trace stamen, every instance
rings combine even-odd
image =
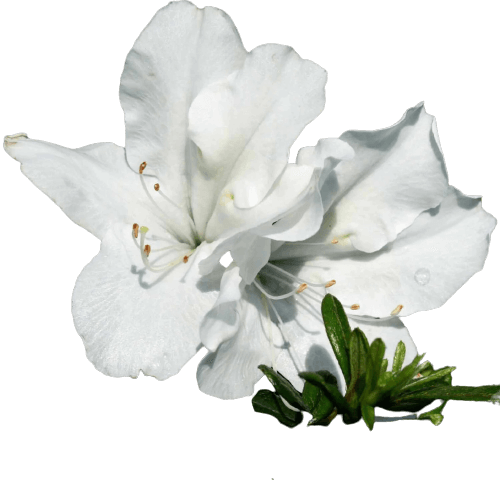
[[[360,309],[360,305],[358,304],[354,304],[350,307],[352,311],[353,310],[358,310]]]
[[[399,313],[403,308],[403,304],[402,306],[401,304],[397,306],[391,313],[391,315],[394,315],[392,316],[399,314]]]
[[[336,244],[340,241],[336,238],[332,240],[331,243],[332,244]]]
[[[187,263],[189,258],[188,254],[187,256],[186,254],[183,258],[183,263]]]
[[[299,287],[296,292],[297,294],[301,293],[306,289],[308,285],[306,283],[302,283]]]
[[[134,238],[138,239],[139,229],[139,224],[135,223],[133,225],[133,232]]]
[[[159,183],[156,183],[154,186],[155,191],[159,191],[160,187]]]
[[[147,165],[146,161],[145,163],[144,161],[139,167],[139,174],[143,174],[144,171]]]
[[[300,289],[302,286],[298,288],[298,289],[283,295],[278,296],[274,296],[265,291],[262,287],[257,281],[258,280],[254,280],[253,282],[262,293],[268,298],[272,300],[281,300],[292,296],[304,290],[305,288]]]
[[[292,279],[296,282],[300,283],[304,283],[311,287],[322,287],[327,288],[331,286],[337,282],[335,280],[331,280],[325,283],[313,283],[309,281],[305,280],[300,280],[292,274],[279,267],[272,264],[268,262],[266,265],[270,267],[279,271]]]
[[[144,246],[144,252],[146,255],[146,257],[149,257],[151,250],[151,246],[148,244]]]

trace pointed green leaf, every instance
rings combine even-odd
[[[300,424],[303,420],[303,416],[301,412],[292,410],[284,404],[279,395],[271,391],[263,389],[265,390],[259,390],[252,400],[254,411],[270,415],[276,418],[279,422],[288,427],[292,428]]]
[[[397,393],[402,387],[411,381],[416,374],[415,371],[425,354],[421,354],[423,355],[416,356],[411,363],[404,367],[398,374],[393,377],[393,379],[385,384],[384,391],[386,393],[390,392],[393,394]]]
[[[426,401],[439,399],[443,400],[480,401],[486,402],[491,401],[493,397],[500,391],[500,385],[493,385],[477,387],[457,386],[453,386],[443,385],[426,390],[418,391],[399,396],[394,400],[400,403],[417,403]]]
[[[367,370],[367,377],[366,382],[367,386],[367,390],[374,390],[377,384],[378,380],[380,376],[385,354],[385,344],[380,338],[376,338],[371,344],[369,350],[369,355],[368,359],[370,366]]]
[[[361,411],[363,419],[370,431],[373,430],[374,425],[375,421],[375,416],[374,407],[372,406],[363,404],[361,407]]]
[[[387,371],[388,365],[388,361],[387,359],[383,359],[381,366],[379,377],[379,380]]]
[[[424,389],[432,386],[435,382],[439,381],[443,382],[446,376],[452,373],[456,368],[454,367],[445,367],[425,376],[420,377],[415,379],[404,386],[401,391],[403,393],[411,392]]]
[[[349,352],[350,352],[351,382],[347,389],[345,397],[351,408],[351,417],[347,415],[342,416],[345,423],[352,423],[357,422],[361,418],[360,403],[360,399],[366,384],[366,376],[369,344],[363,332],[358,327],[351,332]]]
[[[336,410],[334,410],[334,411],[325,417],[326,418],[320,419],[314,418],[309,421],[307,425],[310,426],[328,426],[338,414]]]
[[[432,364],[428,361],[427,361],[418,367],[418,373],[424,377],[430,375],[435,372],[435,371]]]
[[[421,414],[418,418],[420,420],[424,420],[426,419],[431,420],[432,423],[436,426],[440,425],[444,418],[442,414],[442,412],[448,401],[444,401],[441,405],[434,409],[427,412]]]
[[[300,410],[309,411],[305,404],[299,391],[297,391],[294,387],[283,375],[264,365],[259,365],[259,368],[266,376],[273,385],[277,393],[283,397],[289,404]]]
[[[326,396],[330,397],[331,400],[334,404],[339,414],[348,413],[351,411],[347,402],[338,389],[337,385],[328,382],[322,375],[317,372],[300,372],[299,376],[308,382],[314,385],[323,390]]]
[[[317,386],[306,381],[304,386],[303,395],[303,400],[310,409],[313,419],[307,425],[316,425],[331,414],[334,410],[335,406],[331,399],[324,393],[322,389]]]
[[[327,335],[335,355],[343,374],[347,384],[349,384],[351,379],[349,361],[349,357],[347,349],[351,331],[349,323],[342,304],[332,295],[327,294],[322,301],[321,309]]]
[[[398,373],[402,369],[406,353],[406,347],[403,341],[399,341],[399,342],[395,351],[394,357],[393,360],[392,372],[394,373]]]

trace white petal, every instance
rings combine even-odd
[[[232,21],[223,11],[210,7],[199,9],[189,2],[183,1],[171,3],[160,9],[138,38],[127,57],[121,81],[120,98],[125,114],[127,158],[132,168],[146,161],[149,167],[157,169],[170,197],[181,204],[188,195],[186,179],[189,175],[189,160],[186,156],[187,138],[188,110],[193,100],[202,88],[226,77],[240,67],[246,55],[239,36]]]
[[[379,251],[371,254],[355,251],[340,253],[336,251],[336,245],[330,245],[328,252],[324,246],[318,246],[310,259],[292,259],[294,243],[283,245],[270,259],[287,259],[278,264],[304,279],[323,281],[334,278],[337,282],[331,292],[345,305],[359,304],[360,308],[351,314],[374,317],[390,317],[391,313],[405,316],[421,310],[437,308],[443,304],[474,274],[482,269],[488,250],[490,236],[497,221],[482,209],[480,199],[465,196],[451,186],[447,196],[438,208],[429,210],[420,215],[412,225],[400,234],[396,240]],[[404,307],[397,313],[399,305]]]
[[[226,197],[215,212],[218,218],[217,225],[213,217],[212,221],[223,236],[212,243],[214,251],[205,261],[200,262],[200,270],[202,274],[210,273],[227,251],[231,251],[238,265],[243,271],[242,275],[247,283],[251,282],[260,268],[267,262],[269,255],[269,241],[265,242],[261,235],[267,238],[280,240],[286,237],[288,240],[303,239],[316,232],[321,222],[323,213],[321,199],[317,186],[317,173],[314,167],[289,164],[264,200],[255,207],[244,209],[236,207],[230,198]],[[257,259],[245,246],[257,244],[262,243]],[[252,234],[242,235],[246,231]]]
[[[334,200],[324,219],[322,227],[310,242],[327,242],[348,236],[353,247],[366,252],[374,252],[395,239],[400,232],[411,224],[421,212],[437,206],[446,194],[448,185],[444,162],[438,143],[435,119],[426,113],[422,104],[408,110],[400,122],[386,129],[374,131],[350,131],[342,134],[341,139],[351,145],[356,154],[352,160],[343,161],[335,167],[329,181],[329,188],[334,191]]]
[[[328,211],[335,197],[338,190],[337,174],[332,170],[343,160],[352,160],[355,155],[353,148],[345,142],[339,139],[327,138],[329,139],[320,139],[315,147],[306,147],[299,150],[297,157],[297,164],[302,165],[310,165],[319,169],[321,173],[319,183],[324,211]]]
[[[359,328],[364,332],[369,342],[372,343],[375,339],[379,338],[383,340],[386,346],[385,357],[388,361],[388,370],[392,369],[394,354],[398,344],[401,340],[405,343],[406,351],[403,367],[412,362],[418,353],[417,348],[407,329],[399,318],[393,318],[385,320],[367,321],[360,318],[354,318],[350,315],[349,320],[352,329]]]
[[[237,331],[240,325],[240,313],[239,308],[241,296],[242,284],[242,278],[240,277],[239,268],[235,266],[231,266],[225,272],[222,278],[220,286],[220,292],[214,305],[203,319],[200,329],[200,337],[202,342],[209,350],[214,351],[220,344],[233,336]]]
[[[309,206],[316,213],[316,208],[312,208],[313,203],[321,203],[316,194],[317,186],[317,173],[313,167],[288,164],[263,200],[255,206],[250,208],[241,208],[235,204],[234,196],[228,191],[223,192],[207,228],[206,237],[207,241],[226,238],[247,230],[252,230],[267,223],[272,224],[304,204],[306,210]],[[310,229],[316,232],[321,221],[321,217],[313,223],[317,226]],[[262,232],[264,236],[267,232],[257,231],[258,235]],[[247,181],[246,185],[250,186],[251,182]],[[271,234],[275,231],[266,231]]]
[[[237,237],[235,244],[231,246],[231,255],[235,264],[239,267],[241,276],[246,284],[251,284],[262,267],[268,262],[271,252],[271,240],[249,233]]]
[[[258,368],[259,364],[271,365],[273,355],[271,342],[281,342],[278,330],[267,314],[260,295],[254,287],[246,287],[243,293],[240,306],[241,316],[240,328],[233,337],[220,345],[217,351],[208,353],[206,357],[200,362],[197,373],[199,387],[205,393],[223,399],[234,399],[252,395],[255,383],[263,376]]]
[[[199,176],[193,182],[193,211],[196,224],[200,231],[206,226],[208,218],[217,204],[221,192],[227,191],[233,197],[235,205],[240,208],[251,208],[262,201],[287,164],[289,149],[304,127],[322,111],[325,102],[324,89],[326,81],[326,72],[311,61],[303,60],[289,47],[271,44],[258,47],[249,54],[242,69],[226,80],[203,90],[194,101],[189,113],[189,134],[200,150]]]
[[[165,274],[155,274],[144,270],[139,251],[127,227],[115,226],[104,237],[99,254],[84,268],[77,281],[73,295],[73,315],[76,328],[83,340],[89,359],[97,369],[108,375],[117,377],[126,376],[137,377],[141,371],[162,380],[176,374],[195,353],[200,346],[199,325],[203,317],[215,301],[219,274],[213,282],[209,276],[196,284],[197,254],[192,255],[188,264],[181,263]],[[203,256],[204,248],[200,246],[196,252]]]
[[[26,135],[6,136],[4,143],[5,149],[13,158],[20,162],[22,171],[33,183],[53,200],[74,222],[88,230],[101,239],[108,229],[117,223],[131,224],[136,223],[164,231],[174,227],[184,235],[189,227],[187,222],[181,215],[167,224],[166,212],[171,213],[171,208],[161,197],[156,197],[157,204],[153,203],[144,190],[141,184],[139,174],[132,171],[126,162],[124,149],[111,143],[94,144],[78,149],[71,149],[42,141],[28,139]],[[156,194],[153,188],[154,178],[143,176],[150,193]]]

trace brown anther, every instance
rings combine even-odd
[[[147,243],[144,247],[144,253],[146,254],[146,258],[147,256],[148,258],[151,251],[151,246],[148,244]]]
[[[139,174],[142,174],[144,171],[147,165],[146,161],[145,163],[144,161],[139,167]]]
[[[155,191],[159,191],[160,187],[160,186],[157,182],[154,186]]]
[[[139,230],[139,224],[135,223],[133,225],[133,234],[135,238],[138,238]]]
[[[336,244],[340,241],[336,238],[332,240],[331,243],[332,244]]]
[[[336,284],[336,280],[332,280],[328,281],[325,285],[325,288],[328,288]]]
[[[189,258],[189,256],[185,255],[183,258],[183,263],[187,263]]]
[[[397,306],[391,313],[392,316],[397,315],[403,308],[403,304],[402,306],[401,304]]]
[[[351,310],[358,310],[360,309],[360,305],[358,304],[354,304],[351,306]]]
[[[413,378],[419,379],[417,378],[422,378],[423,377],[421,373],[419,373]]]
[[[306,289],[308,285],[306,283],[302,283],[298,288],[296,292],[297,294],[302,292]]]

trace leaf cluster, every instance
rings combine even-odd
[[[475,401],[491,401],[500,391],[500,385],[476,387],[452,386],[452,374],[456,367],[446,367],[436,370],[429,361],[422,362],[424,355],[417,356],[405,367],[406,346],[401,340],[398,345],[393,358],[392,368],[388,371],[388,361],[385,357],[386,347],[381,339],[375,339],[370,345],[365,334],[358,328],[351,330],[346,314],[340,302],[333,295],[326,295],[322,303],[322,313],[327,335],[346,384],[345,394],[341,394],[336,376],[325,370],[298,373],[304,381],[303,392],[299,391],[280,373],[265,365],[258,366],[273,385],[275,391],[261,390],[252,398],[254,411],[271,415],[284,425],[293,428],[303,421],[303,412],[309,412],[313,417],[307,424],[327,426],[340,414],[345,424],[353,424],[363,419],[370,430],[374,428],[376,407],[396,412],[418,412],[436,400],[443,401],[439,406],[419,415],[418,420],[429,420],[435,425],[439,425],[443,419],[442,411],[449,400]]]

